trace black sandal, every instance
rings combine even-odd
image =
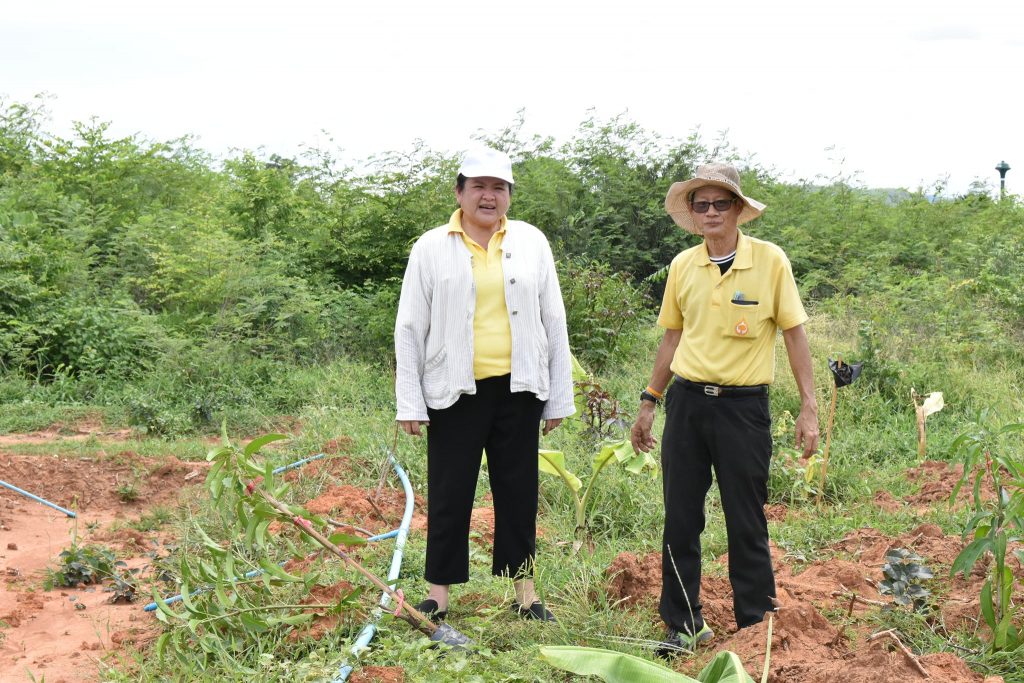
[[[536,601],[528,607],[524,607],[517,602],[512,603],[511,610],[521,618],[529,620],[538,620],[544,622],[557,623],[557,619],[545,606],[541,601]]]
[[[448,610],[439,611],[439,605],[434,599],[425,599],[413,607],[418,611],[428,618],[432,623],[437,624],[445,620]]]

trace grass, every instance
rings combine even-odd
[[[660,480],[610,468],[601,475],[591,511],[594,553],[570,554],[574,523],[570,500],[562,484],[542,477],[539,525],[546,531],[538,542],[537,584],[561,623],[552,627],[519,621],[507,610],[512,598],[509,582],[489,576],[490,554],[471,542],[471,583],[453,590],[453,623],[482,647],[478,653],[438,655],[402,623],[385,617],[371,649],[358,659],[362,665],[403,666],[408,681],[564,681],[566,677],[536,660],[538,642],[610,647],[650,657],[638,642],[659,639],[663,629],[653,606],[627,610],[615,608],[606,592],[605,568],[624,550],[640,555],[660,549],[662,506]],[[835,556],[832,545],[851,531],[868,526],[895,537],[925,522],[938,523],[946,533],[959,533],[964,514],[939,503],[921,514],[905,507],[888,513],[872,502],[876,491],[886,491],[898,499],[913,493],[918,485],[907,480],[905,470],[917,464],[915,423],[908,387],[905,400],[856,383],[839,395],[826,493],[829,504],[818,510],[810,499],[792,504],[785,521],[770,523],[771,538],[797,565]],[[395,440],[390,371],[370,364],[342,361],[299,370],[273,392],[301,390],[288,414],[302,425],[288,444],[267,452],[276,466],[319,452],[327,441],[343,436],[351,439],[351,449],[340,454],[351,464],[344,483],[373,488],[384,449],[393,445],[418,494],[426,494],[425,441],[401,435]],[[321,680],[336,673],[362,623],[355,620],[317,642],[287,643],[271,632],[250,637],[243,652],[213,658],[187,652],[162,663],[147,653],[136,653],[123,670],[105,672],[103,681],[155,681],[199,675],[226,680],[269,681]],[[875,627],[898,627],[908,644],[923,651],[952,650],[968,658],[979,671],[1019,672],[1020,666],[1013,658],[984,653],[972,634],[939,635],[913,615],[895,611],[856,618]],[[142,530],[167,529],[179,539],[178,557],[198,558],[202,545],[194,524],[215,533],[226,510],[215,509],[200,498],[189,512],[156,507],[130,526]],[[947,397],[968,396],[972,387],[985,386],[984,400],[1001,400],[993,406],[1010,414],[1020,403],[1008,390],[1021,379],[1019,369],[1006,367],[1006,376],[991,377],[989,369],[965,359],[948,370],[947,385],[918,388],[947,391]],[[849,324],[835,324],[820,313],[809,327],[823,439],[831,387],[824,360],[838,348],[852,348]],[[629,362],[616,364],[600,381],[633,411],[636,389],[645,385],[659,335],[652,329],[642,333]],[[202,461],[209,446],[202,433],[168,438],[141,437],[117,444],[120,458],[174,456],[185,461]],[[947,400],[948,408],[928,421],[930,457],[941,459],[954,436],[964,429],[978,400]],[[281,425],[282,415],[265,407],[236,407],[226,427],[234,439],[260,433]],[[572,471],[588,471],[593,448],[584,444],[580,429],[570,422],[544,439],[545,447],[565,450]],[[708,525],[703,538],[707,572],[723,572],[713,560],[726,552],[726,537],[717,494],[713,487],[707,506]],[[776,421],[799,410],[798,396],[779,341],[777,380],[770,397]],[[421,575],[425,549],[423,533],[412,533],[406,547],[401,583],[410,598],[426,591]],[[15,420],[6,411],[0,429],[45,427],[57,412],[34,404],[38,412],[24,407]],[[115,450],[102,439],[60,444],[62,454],[97,459]],[[312,498],[331,481],[324,473],[296,481],[286,496],[293,502]],[[391,542],[362,551],[368,567],[382,575],[388,571]],[[53,445],[19,445],[6,449],[23,454],[52,455]],[[326,563],[324,582],[345,575],[336,563]],[[482,504],[487,485],[484,471],[478,483],[477,504]],[[790,446],[790,432],[778,435],[777,447]],[[96,407],[82,406],[69,413],[83,416]],[[654,429],[660,435],[663,417],[659,411]]]

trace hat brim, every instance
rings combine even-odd
[[[668,192],[665,201],[665,210],[672,218],[675,223],[692,234],[698,235],[702,234],[692,220],[688,198],[690,194],[700,188],[709,186],[720,187],[736,195],[742,201],[744,206],[737,220],[737,225],[741,225],[759,217],[767,206],[736,191],[736,187],[728,183],[710,179],[694,178],[689,180],[673,183]]]

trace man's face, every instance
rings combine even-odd
[[[742,202],[737,199],[724,211],[717,210],[712,203],[706,213],[698,213],[693,209],[693,205],[699,202],[711,202],[735,199],[735,194],[725,189],[714,186],[705,186],[695,191],[689,209],[695,225],[706,238],[713,240],[719,240],[728,239],[737,233],[737,220],[743,207]]]
[[[509,184],[502,179],[491,177],[473,177],[467,178],[462,190],[456,189],[457,200],[463,212],[463,222],[467,221],[477,227],[491,229],[506,214],[510,205],[510,191]]]

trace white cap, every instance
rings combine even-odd
[[[503,152],[487,147],[480,147],[467,152],[458,173],[468,178],[481,177],[492,177],[501,179],[513,185],[512,163],[508,155]]]

